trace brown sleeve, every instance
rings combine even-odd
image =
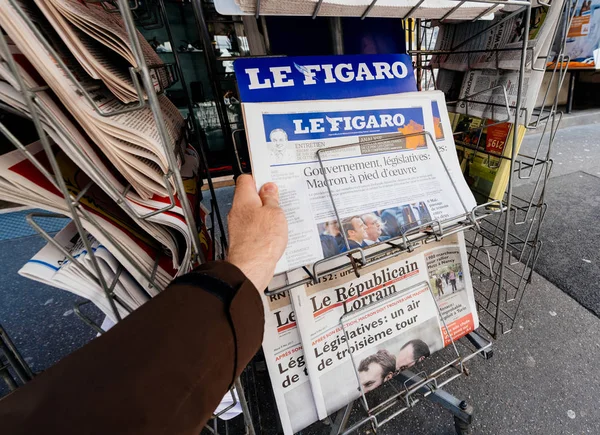
[[[67,357],[23,387],[0,401],[0,420],[3,434],[55,433],[66,434],[162,434],[166,435],[189,434],[197,435],[220,401],[234,377],[234,357],[237,353],[237,377],[260,347],[264,325],[263,305],[256,289],[240,270],[226,262],[216,262],[201,266],[180,282],[176,281],[164,291],[100,337]],[[235,289],[230,305],[202,287],[214,287],[215,278]],[[208,281],[203,274],[212,275]]]

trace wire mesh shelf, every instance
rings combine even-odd
[[[508,50],[521,53],[517,97],[511,104],[507,88],[494,86],[453,101],[449,105],[478,103],[479,96],[501,92],[503,101],[491,104],[504,116],[494,122],[513,122],[530,130],[541,129],[541,137],[533,152],[517,154],[515,134],[511,156],[488,154],[508,161],[511,167],[508,188],[502,200],[490,201],[453,218],[451,222],[426,222],[375,248],[350,250],[347,254],[317,262],[311,269],[307,267],[278,277],[279,286],[269,291],[271,295],[287,291],[296,286],[318,281],[320,276],[342,270],[352,270],[358,275],[363,267],[411,251],[418,244],[440,239],[464,230],[469,248],[469,260],[482,328],[494,338],[512,330],[542,247],[539,237],[547,206],[544,200],[546,182],[552,169],[551,149],[562,115],[558,110],[558,97],[550,98],[553,89],[560,89],[566,77],[568,58],[564,51],[566,35],[561,36],[559,53],[542,57],[529,45],[527,37],[532,4],[527,1],[476,0],[488,6],[473,21],[507,6],[511,9],[501,22],[523,13],[526,18],[523,43],[520,48],[486,50],[498,67],[500,56]],[[194,205],[180,199],[186,197],[180,170],[181,152],[172,147],[158,99],[159,94],[178,80],[184,89],[189,113],[183,137],[194,142],[210,190],[212,209],[209,214],[212,251],[224,255],[227,246],[224,227],[208,168],[205,129],[220,124],[226,133],[230,127],[226,120],[238,122],[237,113],[228,114],[220,102],[205,108],[202,116],[194,116],[195,108],[188,93],[177,51],[173,51],[173,65],[148,65],[143,55],[135,24],[148,28],[164,27],[172,47],[176,47],[163,0],[147,2],[115,0],[100,2],[104,9],[122,16],[137,67],[129,70],[138,99],[119,113],[145,109],[150,110],[168,161],[169,171],[164,174],[164,185],[169,193],[169,202],[163,209],[144,213],[131,205],[130,186],[123,190],[109,189],[109,195],[134,221],[143,225],[154,216],[177,207],[193,237],[190,266],[203,258]],[[491,342],[475,332],[455,343],[456,354],[432,359],[420,374],[405,371],[399,375],[399,384],[375,407],[364,406],[367,416],[351,423],[351,406],[339,412],[331,433],[350,433],[368,423],[376,429],[416,404],[423,397],[451,400],[441,388],[469,371],[464,364],[476,356],[491,357]],[[39,102],[39,96],[48,90],[44,83],[34,87],[24,81],[13,60],[5,37],[0,32],[0,48],[6,63],[18,81],[27,111],[35,126],[52,167],[52,172],[45,169],[10,132],[10,127],[0,124],[0,130],[61,191],[68,211],[91,257],[94,271],[92,277],[104,291],[118,320],[122,317],[119,307],[127,307],[114,293],[115,281],[106,280],[89,244],[85,224],[102,227],[80,203],[81,197],[67,189],[45,128],[50,114]],[[410,36],[408,53],[413,57],[419,89],[436,88],[438,68],[435,62],[442,56],[466,54],[468,68],[481,50],[463,50],[466,40],[448,50],[435,50],[433,44],[440,25],[448,25],[466,2],[461,1],[437,22],[418,19],[421,0],[403,17],[409,30],[415,24],[415,42]],[[541,108],[528,111],[522,101],[524,76],[528,71],[543,72],[551,61],[549,86],[541,92],[544,96]],[[114,116],[99,109],[89,89],[78,81],[40,30],[30,20],[18,0],[8,0],[48,51],[52,53],[79,91],[101,116]],[[246,432],[255,433],[242,386],[238,379],[235,386],[238,396],[232,396],[243,406]],[[140,270],[149,285],[157,290],[165,287],[156,281],[157,262],[149,269]],[[532,186],[525,197],[515,195],[513,187],[518,180],[530,181]],[[84,305],[78,305],[74,312],[98,333],[104,331],[83,312]],[[194,0],[192,4],[199,29],[203,26],[202,1]],[[566,1],[563,13],[568,25],[574,13],[573,2]],[[243,161],[244,149],[240,146],[235,148],[240,172],[249,166]],[[28,221],[51,244],[53,239],[37,225],[32,214]],[[379,0],[373,0],[362,14],[361,19],[368,18]],[[56,129],[77,148],[69,133],[57,124]],[[323,0],[314,4],[313,18],[320,16]],[[479,127],[455,133],[456,137],[483,129]],[[256,18],[261,17],[261,0],[256,0]],[[91,183],[109,185],[100,175]],[[156,87],[157,77],[168,76],[167,81]],[[82,152],[77,158],[93,165]],[[468,409],[464,409],[463,421],[471,418]],[[475,145],[474,151],[486,153],[485,149]],[[240,130],[235,130],[233,140],[240,135]],[[455,415],[462,415],[457,403]],[[10,110],[9,106],[1,105],[0,110]],[[540,1],[541,8],[551,6]]]

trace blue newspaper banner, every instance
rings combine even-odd
[[[399,108],[397,109],[387,109],[321,112],[286,114],[267,114],[263,115],[264,128],[267,142],[280,142],[321,139],[348,135],[353,136],[368,134],[377,134],[402,132],[403,128],[409,125],[422,129],[424,125],[424,116],[421,108]]]
[[[260,58],[239,59],[234,62],[234,68],[242,102],[274,102],[355,98],[393,94],[417,90],[410,56],[403,54],[383,54],[381,55],[354,55]]]

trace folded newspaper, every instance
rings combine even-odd
[[[459,51],[460,53],[434,55],[431,61],[432,66],[449,70],[466,71],[472,69],[498,69],[519,70],[521,64],[523,40],[526,24],[526,12],[523,11],[515,16],[497,17],[491,22],[487,21],[477,21],[469,23],[447,24],[440,26],[437,36],[435,50],[444,51]],[[550,7],[535,0],[531,11],[525,64],[526,68],[543,68],[565,0],[553,0]]]
[[[78,260],[79,264],[84,265],[85,270],[81,270],[62,253],[60,249],[49,242],[19,270],[19,274],[33,280],[68,291],[91,301],[109,318],[113,321],[117,320],[106,296],[99,282],[99,278],[96,271],[91,265],[91,260],[77,231],[75,224],[71,222],[54,237],[54,241],[62,248]],[[120,265],[113,255],[102,245],[89,235],[89,240],[105,280],[110,286],[116,277],[114,292],[117,300],[115,304],[121,317],[125,317],[132,310],[137,308],[151,298],[135,281],[128,272],[120,269]]]
[[[153,296],[159,294],[155,284],[163,288],[176,276],[177,272],[170,257],[164,253],[161,245],[131,218],[111,199],[80,170],[57,146],[52,146],[66,183],[72,195],[80,197],[80,215],[84,228],[108,249],[145,290]],[[53,212],[69,215],[70,211],[62,194],[51,181],[22,154],[20,150],[16,150],[0,157],[0,199],[44,209]],[[39,141],[26,146],[27,152],[42,165],[46,173],[51,173],[50,163]],[[149,282],[151,276],[155,282]]]
[[[83,2],[75,0],[36,0],[35,2],[84,69],[91,77],[102,80],[116,97],[125,103],[137,101],[138,97],[128,66],[138,67],[123,20],[116,7],[110,3],[101,4],[93,2]],[[154,90],[159,91],[168,86],[171,79],[160,57],[152,48],[140,32],[136,31],[145,61],[151,68],[150,72],[153,80]]]
[[[413,252],[386,260],[362,270],[359,278],[351,270],[323,277],[318,284],[301,286],[290,290],[306,364],[319,419],[323,418],[390,379],[397,373],[414,365],[477,328],[479,324],[473,292],[463,233],[458,233],[437,242],[422,245]]]
[[[82,170],[115,201],[119,203],[131,215],[146,215],[169,206],[174,200],[174,205],[168,212],[156,214],[145,220],[137,220],[140,226],[169,250],[175,267],[182,273],[189,271],[192,247],[192,236],[183,216],[182,204],[177,196],[170,198],[168,194],[149,194],[142,196],[137,192],[150,192],[156,185],[158,190],[167,192],[164,185],[164,176],[154,170],[149,160],[136,156],[140,149],[128,148],[133,154],[108,145],[111,141],[102,139],[95,135],[96,124],[90,123],[86,124],[88,135],[78,126],[77,122],[60,102],[51,89],[45,89],[47,83],[14,43],[10,39],[7,46],[15,61],[18,72],[27,86],[41,89],[36,94],[40,118],[45,130],[77,166]],[[29,109],[19,88],[19,83],[6,63],[0,63],[0,77],[5,81],[0,81],[0,100],[14,108],[27,117],[31,117]],[[189,144],[182,153],[182,164],[181,171],[189,202],[194,209],[198,201],[197,187],[199,159],[196,151]],[[136,122],[141,130],[144,124],[151,127],[155,124],[147,112],[142,118],[138,112]],[[204,243],[203,247],[206,258],[210,258],[209,243]],[[130,189],[126,180],[131,181],[134,188]],[[161,95],[160,100],[169,104],[165,97]],[[173,113],[174,117],[180,117],[179,113]],[[126,202],[120,201],[125,194]],[[0,52],[0,57],[7,55]],[[118,141],[122,145],[126,142]]]
[[[235,62],[240,90],[253,172],[258,187],[269,181],[275,181],[280,188],[281,204],[289,223],[289,244],[276,269],[277,274],[333,256],[406,235],[429,225],[450,225],[469,214],[476,203],[461,174],[443,94],[439,92],[412,92],[416,85],[406,55],[376,55],[267,59]],[[369,226],[377,226],[378,230],[369,231]]]
[[[265,316],[265,324],[263,340],[263,349],[284,435],[290,435],[300,431],[318,419],[308,375],[303,348],[301,342],[295,315],[288,292],[269,296],[262,294]]]
[[[164,147],[171,147],[177,156],[178,165],[182,165],[181,156],[183,152],[182,139],[184,121],[178,110],[165,95],[159,95],[158,99],[165,123],[169,143],[163,144],[151,110],[147,106],[133,112],[103,84],[88,74],[60,37],[33,3],[26,4],[19,0],[12,2],[0,0],[0,25],[10,37],[18,51],[13,55],[23,70],[31,64],[34,78],[40,76],[41,85],[47,85],[85,132],[109,159],[143,199],[148,199],[155,195],[167,198],[173,190],[172,181],[169,186],[164,177],[169,171],[169,164]],[[107,22],[109,38],[108,44],[115,50],[122,46],[124,29],[117,33],[118,22]],[[51,43],[54,53],[48,50],[37,34],[41,30],[45,38]],[[120,54],[131,62],[127,50],[121,50]],[[59,57],[68,69],[62,68],[55,57]],[[79,18],[87,18],[83,13]],[[95,5],[93,9],[102,8]],[[27,19],[36,24],[31,25]],[[68,1],[71,6],[75,3]]]

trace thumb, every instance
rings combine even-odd
[[[264,206],[279,207],[279,193],[277,185],[274,183],[270,182],[263,185],[260,190],[259,195],[261,199]]]

